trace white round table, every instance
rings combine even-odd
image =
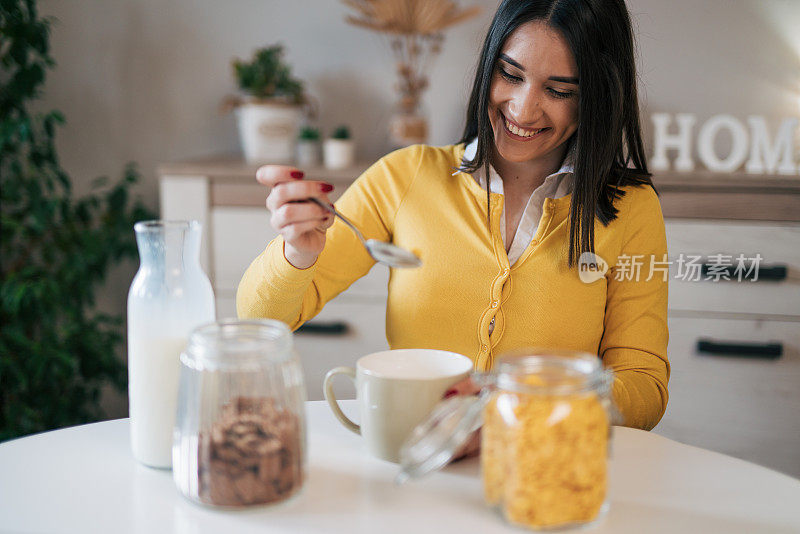
[[[0,444],[0,532],[116,533],[284,533],[300,534],[321,532],[364,533],[517,533],[522,531],[505,525],[501,518],[483,504],[478,459],[464,460],[424,479],[398,488],[392,482],[398,466],[368,456],[359,437],[340,426],[324,402],[308,402],[309,448],[308,480],[301,494],[287,502],[270,507],[239,511],[220,511],[196,505],[181,497],[173,483],[170,471],[151,469],[138,464],[130,453],[128,419],[124,419],[58,430]],[[800,533],[800,480],[737,459],[675,442],[654,434],[626,428],[615,428],[610,469],[611,510],[589,533]],[[345,410],[352,414],[357,409],[353,401],[344,401]]]

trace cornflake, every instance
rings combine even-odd
[[[500,507],[509,522],[536,529],[590,522],[597,517],[606,498],[609,421],[603,402],[595,393],[582,393],[568,396],[510,392],[502,391],[496,392],[485,409],[482,436],[482,467],[486,503]],[[525,382],[536,384],[535,376]]]

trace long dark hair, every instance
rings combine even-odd
[[[575,143],[574,186],[571,200],[568,266],[573,266],[582,252],[594,252],[594,217],[606,225],[618,216],[613,202],[625,194],[619,187],[629,185],[653,185],[646,164],[639,117],[633,35],[629,14],[623,0],[504,0],[498,8],[485,40],[477,68],[467,112],[466,125],[460,143],[467,143],[478,136],[477,154],[472,161],[463,163],[459,170],[472,173],[483,165],[488,183],[491,148],[493,143],[492,128],[488,115],[489,94],[496,64],[504,42],[520,25],[533,21],[542,21],[561,33],[571,50],[577,65],[579,81],[579,125],[569,142]],[[487,203],[489,207],[489,189],[487,185]]]

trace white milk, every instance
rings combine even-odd
[[[156,337],[130,336],[128,347],[129,377],[129,408],[132,451],[136,459],[148,466],[162,468],[171,468],[173,432],[175,422],[180,366],[180,353],[186,348],[186,337]]]
[[[142,463],[153,467],[170,468],[174,425],[176,415],[181,353],[185,347],[188,336],[195,327],[214,321],[215,307],[213,289],[199,262],[201,224],[195,221],[141,221],[134,226],[140,258],[140,266],[133,280],[128,295],[128,344],[129,400],[131,439],[134,457]]]

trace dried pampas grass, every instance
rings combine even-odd
[[[460,9],[456,1],[450,0],[341,0],[346,4],[360,13],[360,18],[352,16],[346,17],[346,21],[354,25],[386,33],[405,35],[431,35],[439,33],[451,26],[468,19],[480,13],[481,9],[475,6],[464,9]]]
[[[444,30],[479,14],[481,10],[478,6],[461,9],[455,0],[341,0],[345,4],[358,12],[358,16],[347,16],[345,20],[350,24],[389,35],[391,40],[392,49],[398,63],[397,68],[399,78],[400,106],[409,113],[415,112],[420,102],[421,96],[428,83],[426,73],[431,61],[441,50]]]

